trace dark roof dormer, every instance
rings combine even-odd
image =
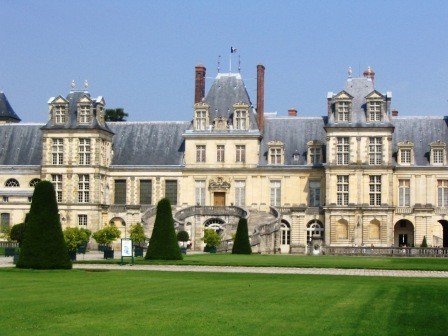
[[[17,123],[21,121],[21,120],[18,116],[14,111],[4,93],[0,91],[0,123]]]

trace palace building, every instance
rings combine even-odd
[[[175,122],[105,122],[105,98],[92,96],[86,89],[72,89],[67,96],[52,97],[48,100],[49,114],[46,124],[23,124],[4,94],[0,93],[0,208],[2,224],[11,225],[23,222],[29,209],[34,186],[40,180],[52,180],[56,192],[62,226],[87,228],[95,231],[113,222],[126,237],[131,224],[142,222],[149,237],[153,226],[157,201],[165,197],[171,201],[176,229],[189,232],[194,250],[203,250],[203,228],[213,228],[223,237],[222,249],[229,248],[239,217],[247,217],[253,252],[307,253],[322,246],[420,246],[425,236],[429,246],[448,246],[448,174],[447,163],[448,117],[402,117],[391,108],[392,94],[375,87],[375,72],[368,67],[361,78],[348,77],[344,86],[327,94],[327,109],[314,117],[300,117],[294,108],[282,116],[264,111],[264,65],[257,65],[257,95],[254,102],[249,96],[240,73],[219,73],[206,94],[206,68],[200,64],[195,68],[194,97],[191,120]]]

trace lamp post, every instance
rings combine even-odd
[[[125,221],[123,219],[121,223],[125,228],[125,238],[127,238],[127,225]]]

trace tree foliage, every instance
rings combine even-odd
[[[248,228],[247,219],[241,217],[238,223],[238,224],[236,233],[233,246],[232,249],[232,254],[251,254],[252,252],[248,234]]]
[[[76,228],[67,227],[63,232],[65,241],[68,249],[70,251],[75,251],[80,247],[82,246],[83,242],[88,242],[90,238],[91,234],[91,231],[87,229],[75,227]]]
[[[424,236],[422,242],[421,246],[422,248],[426,248],[428,247],[427,243],[426,236]]]
[[[64,239],[59,217],[58,208],[55,195],[55,191],[52,183],[48,181],[43,181],[36,184],[32,198],[31,208],[27,220],[25,233],[21,248],[20,256],[16,266],[19,268],[48,269],[71,269],[72,265]]]
[[[177,240],[183,242],[187,242],[189,239],[189,235],[187,231],[182,231],[184,230],[177,232]]]
[[[135,223],[130,226],[130,238],[134,241],[132,242],[137,243],[140,245],[145,242],[146,236],[144,230],[144,229],[141,223]]]
[[[92,234],[92,236],[98,244],[110,246],[115,240],[121,236],[121,232],[114,224],[110,224]]]
[[[126,121],[127,116],[128,118],[128,113],[124,112],[124,109],[122,108],[118,108],[114,109],[106,109],[105,114],[105,120],[108,121]]]
[[[217,247],[221,242],[221,237],[215,230],[211,229],[205,229],[204,232],[204,237],[200,239],[205,242],[208,247]]]
[[[183,258],[179,248],[174,226],[174,221],[172,215],[171,206],[168,199],[166,198],[160,200],[157,206],[156,218],[145,259],[158,260],[182,260]]]
[[[19,247],[21,247],[22,244],[24,239],[25,233],[26,223],[21,223],[13,226],[12,227],[10,233],[10,238],[12,241],[16,241],[19,243]]]

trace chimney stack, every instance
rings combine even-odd
[[[205,80],[206,70],[205,66],[201,65],[197,65],[195,68],[195,94],[194,103],[198,103],[202,101],[203,100],[201,99],[205,97]]]
[[[258,66],[257,64],[257,110],[258,122],[259,130],[262,131],[264,130],[264,80],[265,68],[263,65],[259,64]]]
[[[288,116],[293,117],[297,117],[297,110],[293,108],[290,108],[288,111]]]
[[[397,117],[399,112],[398,111],[397,109],[393,109],[392,111],[392,115],[393,117]]]

